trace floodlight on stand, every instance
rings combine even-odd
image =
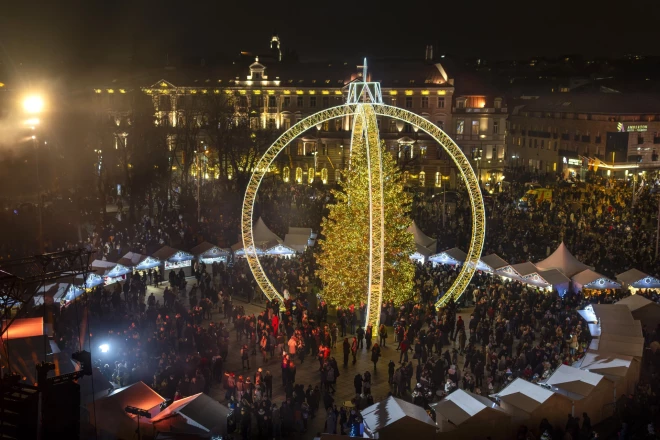
[[[107,353],[109,350],[109,344],[102,344],[99,346],[99,350],[103,353]]]

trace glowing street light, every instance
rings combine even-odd
[[[39,96],[30,96],[26,98],[23,102],[23,106],[25,111],[30,114],[35,114],[39,113],[43,110],[44,104],[43,99]]]

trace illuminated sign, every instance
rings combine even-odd
[[[644,132],[648,131],[648,125],[643,124],[633,125],[623,126],[625,125],[621,122],[617,124],[617,130],[620,132]]]
[[[577,159],[569,158],[568,161],[568,165],[574,165],[581,166],[582,164],[581,160]]]

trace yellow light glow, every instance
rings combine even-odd
[[[322,93],[324,95],[328,95],[331,93],[327,90],[323,90]]]
[[[268,95],[272,95],[276,92],[274,90],[267,90]]]
[[[107,89],[107,92],[111,94],[115,92],[114,91],[113,89]]]
[[[423,95],[429,95],[430,91],[429,93],[429,90],[424,90],[420,93]]]
[[[446,91],[444,90],[440,90],[436,93],[441,96],[442,96],[446,95]]]
[[[396,96],[398,93],[398,91],[394,90],[390,90],[389,94],[393,96]]]
[[[246,90],[239,90],[239,92],[241,95],[245,95],[246,94]]]
[[[208,92],[208,90],[207,89],[203,89],[202,92],[203,94],[207,94]]]
[[[309,94],[313,94],[312,95],[316,93],[314,90],[310,90],[309,93]]]
[[[25,122],[26,125],[34,126],[39,125],[40,121],[39,118],[31,118],[26,121]]]
[[[342,95],[343,93],[342,91],[338,90],[336,90],[335,93],[335,95]]]
[[[215,94],[219,94],[220,92],[220,90],[219,89],[215,89],[214,92]]]
[[[304,94],[304,91],[300,90],[296,90],[296,94],[300,95]]]
[[[30,114],[36,114],[42,111],[44,106],[44,102],[42,98],[38,96],[34,95],[26,98],[23,102],[23,106],[25,111]]]
[[[4,87],[6,85],[4,83],[0,82],[0,88]]]
[[[261,90],[253,90],[253,94],[256,95],[261,95],[262,91],[261,93]]]
[[[102,90],[100,89],[94,89],[94,92],[98,94],[102,93]]]
[[[197,90],[195,89],[193,89],[189,91],[191,92],[189,93],[193,94],[197,94]]]
[[[163,82],[159,85],[162,87],[168,87],[167,83],[165,82]]]
[[[125,94],[126,93],[125,89],[119,89],[119,91],[121,94]]]
[[[411,90],[406,90],[405,93],[406,96],[410,96],[413,95],[413,91]]]
[[[282,92],[286,95],[290,95],[291,94],[291,90],[285,90]]]

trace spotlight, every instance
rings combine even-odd
[[[102,353],[107,353],[109,350],[109,345],[107,344],[103,344],[99,346],[99,350],[100,349]]]

